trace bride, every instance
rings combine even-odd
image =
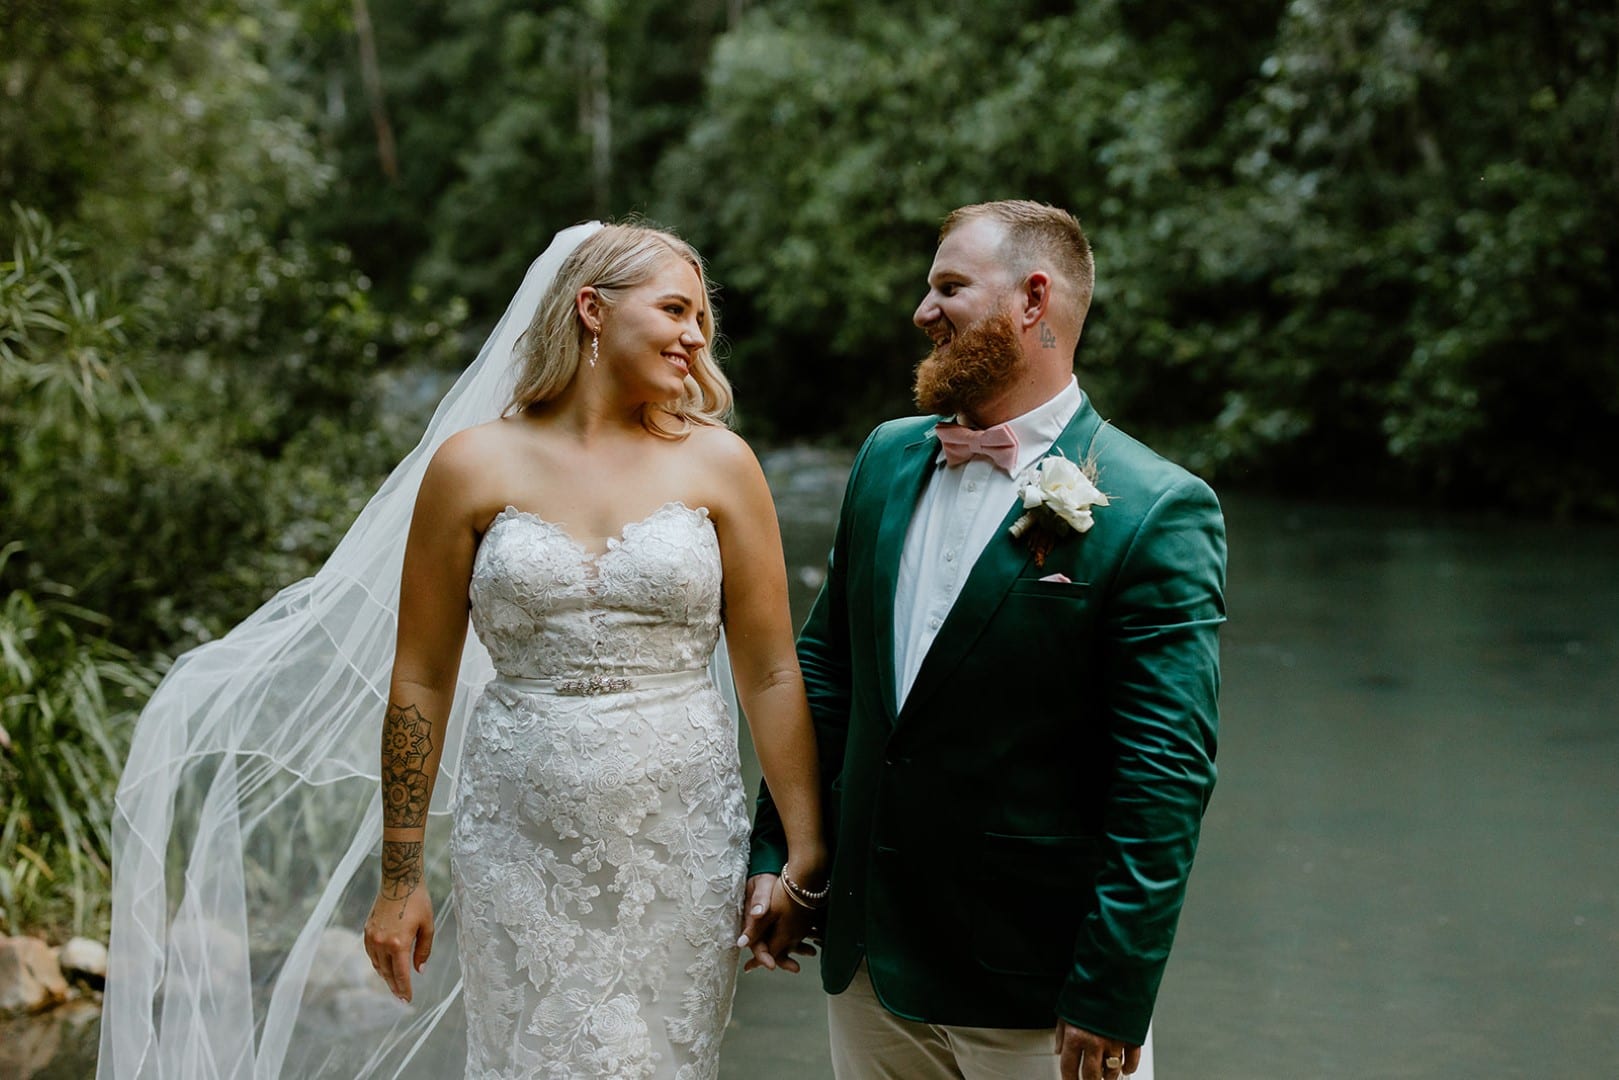
[[[724,424],[731,392],[710,354],[714,320],[701,260],[682,240],[648,227],[585,225],[563,232],[535,265],[490,341],[444,402],[418,449],[395,471],[318,576],[286,590],[220,642],[182,657],[143,714],[119,793],[112,977],[103,1021],[102,1076],[445,1075],[462,1067],[472,1077],[712,1077],[732,1001],[748,829],[732,718],[710,671],[722,628],[765,776],[786,820],[792,877],[813,895],[825,877],[814,742],[789,624],[782,550],[770,495],[754,455]],[[810,912],[784,888],[759,915],[755,956],[785,966]],[[380,1000],[352,972],[352,925],[369,890],[364,953],[400,1004]]]

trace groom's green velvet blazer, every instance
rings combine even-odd
[[[1049,1027],[1059,1016],[1087,1030],[1139,1044],[1145,1035],[1180,910],[1205,808],[1215,779],[1219,626],[1224,622],[1225,535],[1219,504],[1208,485],[1102,421],[1087,399],[1053,448],[1074,461],[1093,461],[1109,505],[1097,508],[1092,530],[1062,536],[1039,568],[1026,545],[1006,533],[1022,506],[1009,503],[1003,525],[971,571],[902,706],[896,709],[894,589],[908,522],[938,453],[933,416],[889,421],[868,437],[851,470],[824,586],[801,633],[798,648],[817,732],[832,870],[821,967],[827,992],[844,991],[863,956],[879,998],[895,1014],[935,1024],[1020,1028]],[[769,791],[762,789],[749,872],[776,872],[787,854]]]

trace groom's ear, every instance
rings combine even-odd
[[[1049,314],[1052,286],[1052,279],[1048,273],[1036,270],[1030,273],[1021,284],[1019,297],[1021,310],[1019,314],[1020,329],[1027,330],[1036,325]]]

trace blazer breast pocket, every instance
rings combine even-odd
[[[1018,578],[1009,589],[1009,594],[1013,596],[1063,600],[1074,602],[1082,602],[1088,600],[1091,587],[1089,583],[1070,581],[1048,581],[1032,577]]]
[[[996,636],[1011,635],[1022,655],[1032,662],[1044,662],[1059,656],[1074,658],[1082,655],[1095,634],[1098,616],[1097,598],[1088,582],[1041,581],[1033,576],[1017,580],[1011,585],[996,615]]]

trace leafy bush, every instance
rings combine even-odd
[[[107,928],[113,798],[136,714],[157,682],[157,669],[101,637],[107,620],[73,602],[72,590],[56,586],[36,594],[14,589],[0,606],[0,805],[5,817],[0,832],[0,930],[105,935]],[[0,571],[17,555],[19,544],[0,549]]]
[[[1105,0],[1076,6],[1010,2],[974,8],[821,1],[759,5],[715,47],[703,107],[664,164],[659,213],[683,225],[733,292],[723,296],[741,415],[754,430],[782,437],[859,437],[879,417],[909,410],[908,371],[926,345],[905,317],[920,296],[938,221],[958,204],[1022,196],[1070,207],[1083,219],[1098,256],[1095,302],[1078,356],[1082,382],[1112,419],[1220,482],[1315,495],[1339,492],[1529,507],[1546,514],[1619,516],[1619,486],[1604,463],[1619,454],[1619,175],[1613,8],[1562,0],[1535,7],[1497,0],[1466,7],[1414,0],[1378,4],[1299,2],[1216,8],[1167,0]],[[1542,417],[1559,437],[1528,436]]]
[[[0,900],[9,929],[98,931],[105,923],[107,815],[132,722],[166,656],[215,635],[324,558],[367,495],[414,437],[422,416],[379,412],[380,378],[399,367],[449,368],[460,359],[463,304],[408,298],[382,310],[346,248],[306,236],[296,217],[327,192],[333,175],[274,75],[298,24],[263,0],[186,0],[181,5],[70,0],[46,20],[0,15],[0,159],[0,197],[37,199],[51,214],[16,203],[0,219],[0,541],[0,595],[8,598],[0,633],[5,750],[0,752]],[[116,152],[88,152],[87,116]]]

